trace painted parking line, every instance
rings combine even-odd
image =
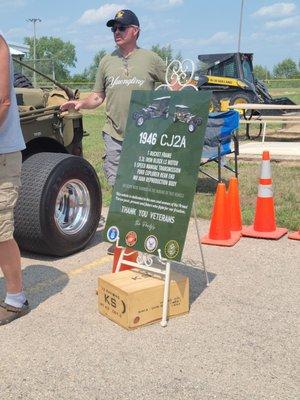
[[[69,277],[77,275],[89,270],[90,270],[109,262],[112,261],[112,257],[111,255],[107,255],[103,257],[88,264],[83,266],[69,271],[67,274]]]
[[[83,273],[101,266],[105,264],[107,264],[112,261],[112,256],[107,255],[90,263],[80,267],[73,269],[68,272],[62,273],[64,274],[55,279],[50,280],[46,280],[42,282],[40,282],[28,288],[26,288],[26,293],[31,294],[35,294],[43,290],[48,287],[65,281],[68,276],[70,278],[79,275]]]

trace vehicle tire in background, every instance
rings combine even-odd
[[[33,86],[29,79],[24,75],[20,73],[14,73],[14,87],[19,88],[33,88]]]
[[[220,112],[220,105],[218,100],[214,95],[213,93],[211,100],[209,104],[209,112]]]
[[[18,201],[15,210],[15,237],[21,249],[32,252],[55,256],[66,256],[83,249],[94,235],[100,219],[102,204],[101,190],[98,178],[95,171],[91,165],[81,157],[57,153],[39,153],[30,157],[23,163],[21,179],[22,185]]]
[[[252,103],[253,101],[252,97],[246,93],[240,92],[242,93],[239,93],[235,94],[230,97],[229,102],[230,106],[232,106],[236,104],[243,104]],[[237,111],[239,111],[238,108]]]

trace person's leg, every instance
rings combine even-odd
[[[22,286],[22,278],[20,252],[18,246],[13,237],[14,225],[13,214],[13,210],[17,200],[20,183],[21,155],[19,152],[0,156],[0,267],[4,275],[6,290],[5,302],[0,302],[0,325],[6,324],[17,318],[22,316],[29,312],[29,307]]]
[[[111,136],[104,132],[102,133],[103,137],[105,146],[105,154],[103,158],[104,161],[103,168],[106,178],[110,186],[114,186],[117,174],[118,167],[122,148],[122,142],[112,138]],[[115,248],[115,242],[107,249],[107,255],[113,255]]]
[[[20,256],[20,252],[17,244],[14,239],[11,239],[0,243],[0,266],[4,276],[5,280],[6,291],[13,294],[21,292],[23,288],[22,282],[21,261]]]
[[[105,147],[105,152],[103,168],[105,174],[108,182],[110,186],[114,186],[115,181],[116,179],[119,162],[122,148],[122,141],[119,141],[113,138],[109,135],[103,131],[103,136]]]

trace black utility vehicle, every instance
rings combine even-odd
[[[165,118],[166,120],[169,116],[169,108],[170,96],[163,96],[165,97],[161,97],[153,99],[153,103],[147,107],[143,108],[139,111],[133,113],[132,117],[135,121],[137,126],[142,126],[144,122],[148,119],[161,118]]]

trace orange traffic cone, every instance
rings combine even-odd
[[[241,235],[258,238],[273,239],[278,239],[288,232],[286,228],[276,228],[275,215],[271,173],[270,156],[268,151],[264,151],[262,157],[261,175],[258,188],[258,194],[254,220],[254,224],[248,227],[243,227]]]
[[[242,229],[242,219],[241,215],[240,202],[238,184],[238,180],[236,177],[232,177],[229,182],[228,194],[229,212],[230,226],[230,230],[233,231],[240,232]]]
[[[209,233],[201,238],[201,243],[205,244],[225,246],[233,246],[240,238],[240,233],[230,231],[230,225],[226,187],[224,183],[218,183],[214,204],[213,209],[210,227]]]
[[[290,232],[288,236],[289,239],[300,240],[300,228],[299,231],[294,232]]]

